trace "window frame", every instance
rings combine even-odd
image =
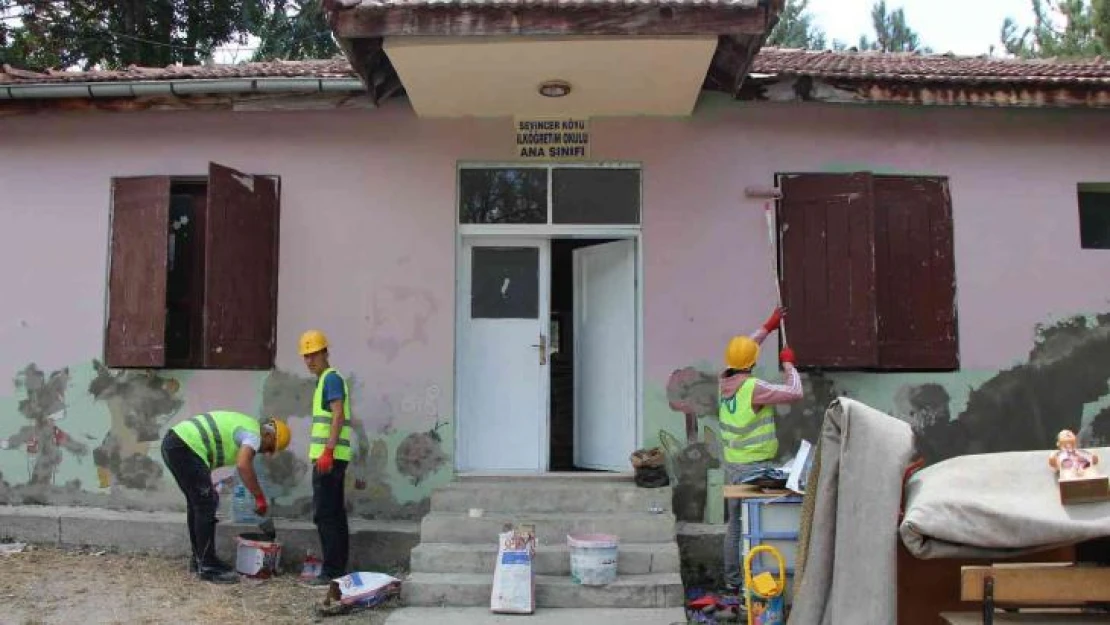
[[[538,232],[554,236],[587,236],[602,230],[619,236],[622,232],[629,236],[642,230],[644,197],[644,171],[641,162],[631,161],[610,160],[590,162],[550,162],[546,163],[503,161],[459,161],[456,166],[455,187],[457,201],[454,208],[454,219],[459,235],[464,237],[494,235],[534,235]],[[460,213],[462,193],[461,172],[467,169],[531,169],[546,170],[547,219],[545,223],[529,224],[470,224],[462,222]],[[554,204],[553,173],[554,169],[626,169],[639,171],[639,191],[637,221],[631,224],[558,224],[553,221]]]
[[[212,370],[269,370],[275,366],[282,190],[281,177],[273,174],[247,174],[217,163],[209,163],[209,175],[114,176],[110,178],[109,213],[104,312],[103,360],[106,366],[117,369]],[[206,198],[204,228],[196,233],[204,239],[203,259],[204,271],[192,278],[202,283],[202,298],[194,321],[201,326],[200,350],[187,362],[168,358],[169,209],[174,187],[182,184],[203,185]],[[141,205],[144,200],[131,195],[120,197],[120,191],[137,180],[155,181],[164,192],[163,197],[148,196],[145,200],[149,207],[161,203],[161,214],[146,217],[136,230],[162,242],[147,254],[154,261],[141,270],[118,264],[127,248],[120,245],[124,252],[117,252],[117,244],[133,236],[119,228],[119,206],[126,201]],[[266,280],[265,288],[252,299],[211,300],[209,291],[214,280],[225,274],[212,259],[213,250],[241,249],[246,243],[253,243],[256,257],[265,259],[244,272]],[[268,217],[270,224],[258,230],[264,234],[244,243],[240,233],[232,226],[227,227],[232,233],[217,233],[212,206],[221,202],[226,206],[241,206]],[[130,323],[137,319],[161,326],[161,338],[148,345],[128,350],[129,335],[116,325]],[[161,296],[143,304],[137,290],[124,288],[135,274],[147,276]],[[245,324],[235,322],[261,314],[268,318],[269,328],[252,336],[238,334]],[[234,199],[244,188],[249,197]],[[261,188],[256,185],[259,179],[270,183]],[[213,188],[213,177],[224,179]],[[234,345],[226,349],[215,341]],[[243,274],[242,266],[229,260]],[[242,178],[250,178],[251,184],[245,185]],[[161,275],[153,268],[161,264]],[[124,301],[140,303],[128,307]]]
[[[784,244],[785,234],[783,224],[784,203],[788,202],[785,179],[789,177],[813,177],[826,176],[843,181],[859,175],[866,179],[866,209],[869,213],[870,225],[869,238],[870,287],[874,292],[869,308],[874,327],[875,344],[871,354],[846,364],[822,362],[807,365],[804,350],[798,351],[799,369],[816,371],[915,372],[950,372],[960,370],[958,295],[955,252],[955,229],[951,191],[951,177],[947,175],[880,173],[869,171],[835,172],[803,171],[783,171],[775,174],[776,187],[783,190],[783,197],[775,201],[776,231],[775,261],[780,285],[785,283],[784,262],[790,250]],[[888,213],[880,203],[875,181],[893,179],[916,180],[936,184],[942,192],[945,221],[943,235],[948,254],[941,267],[929,271],[951,272],[951,333],[950,338],[918,339],[918,343],[940,342],[944,348],[932,354],[915,353],[909,343],[894,343],[892,335],[884,330],[892,320],[888,312],[892,295],[882,285],[890,280],[893,270],[884,255],[890,237]],[[783,291],[784,304],[790,301],[789,284]],[[940,311],[943,304],[934,304],[928,308],[933,313]],[[930,254],[936,257],[936,250],[945,251],[932,244]],[[786,325],[787,338],[791,338],[789,316]],[[829,332],[840,332],[840,328],[828,327]],[[794,319],[805,313],[794,310]],[[910,356],[917,358],[917,362],[909,363]],[[825,226],[822,232],[827,234],[829,229]],[[932,227],[929,236],[936,235]],[[904,351],[895,351],[896,346]]]
[[[1087,245],[1086,242],[1090,235],[1084,225],[1085,208],[1083,200],[1084,196],[1095,195],[1106,197],[1107,213],[1103,218],[1108,225],[1108,232],[1104,236],[1110,241],[1110,182],[1089,182],[1080,182],[1076,184],[1076,193],[1079,248],[1084,251],[1097,252],[1104,252],[1110,250],[1110,243],[1104,246],[1092,245]]]

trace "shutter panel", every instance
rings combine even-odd
[[[105,341],[105,364],[110,367],[163,367],[165,362],[166,308],[170,181],[168,177],[113,178],[112,185],[112,209],[108,288],[108,316]]]
[[[874,260],[874,210],[871,175],[867,173],[825,174],[785,175],[780,180],[783,197],[780,203],[780,245],[783,303],[789,310],[786,326],[787,341],[797,351],[798,367],[835,368],[864,368],[878,366],[878,344]]]
[[[939,178],[896,176],[876,176],[874,181],[876,212],[877,279],[879,299],[880,363],[885,369],[950,370],[959,367],[956,319],[955,276],[951,206],[947,180]]]
[[[209,170],[208,207],[205,246],[206,264],[204,318],[204,366],[219,368],[266,369],[273,367],[277,305],[278,239],[279,235],[279,186],[277,181],[263,176],[251,176],[211,162]]]

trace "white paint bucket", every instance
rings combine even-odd
[[[618,548],[619,538],[613,535],[601,534],[579,534],[566,536],[570,555],[570,567],[572,580],[577,584],[591,586],[602,586],[616,582],[618,571]]]
[[[236,571],[242,575],[252,578],[266,579],[277,573],[280,560],[281,547],[280,543],[268,541],[265,535],[260,533],[241,534],[237,539]]]

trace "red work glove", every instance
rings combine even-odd
[[[325,448],[325,450],[317,460],[316,465],[317,470],[322,474],[330,473],[332,469],[334,460],[333,451],[331,448]]]
[[[785,308],[778,307],[766,321],[763,325],[764,330],[768,333],[773,332],[778,329],[785,314]]]
[[[791,348],[787,347],[782,350],[781,351],[779,356],[780,362],[784,364],[788,363],[794,366],[795,362],[795,353]]]
[[[268,509],[268,504],[264,495],[263,494],[259,494],[255,496],[255,513],[259,516],[266,516]]]

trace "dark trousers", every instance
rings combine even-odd
[[[211,480],[211,471],[201,458],[190,448],[171,430],[164,437],[161,448],[163,460],[186,498],[187,506],[187,520],[193,555],[202,568],[220,564],[215,555],[215,542],[216,512],[220,501]]]
[[[319,473],[313,464],[313,520],[318,529],[322,552],[322,572],[325,577],[332,578],[341,577],[347,573],[349,549],[349,531],[347,513],[345,503],[344,484],[348,461],[335,460],[330,472],[326,474]]]

